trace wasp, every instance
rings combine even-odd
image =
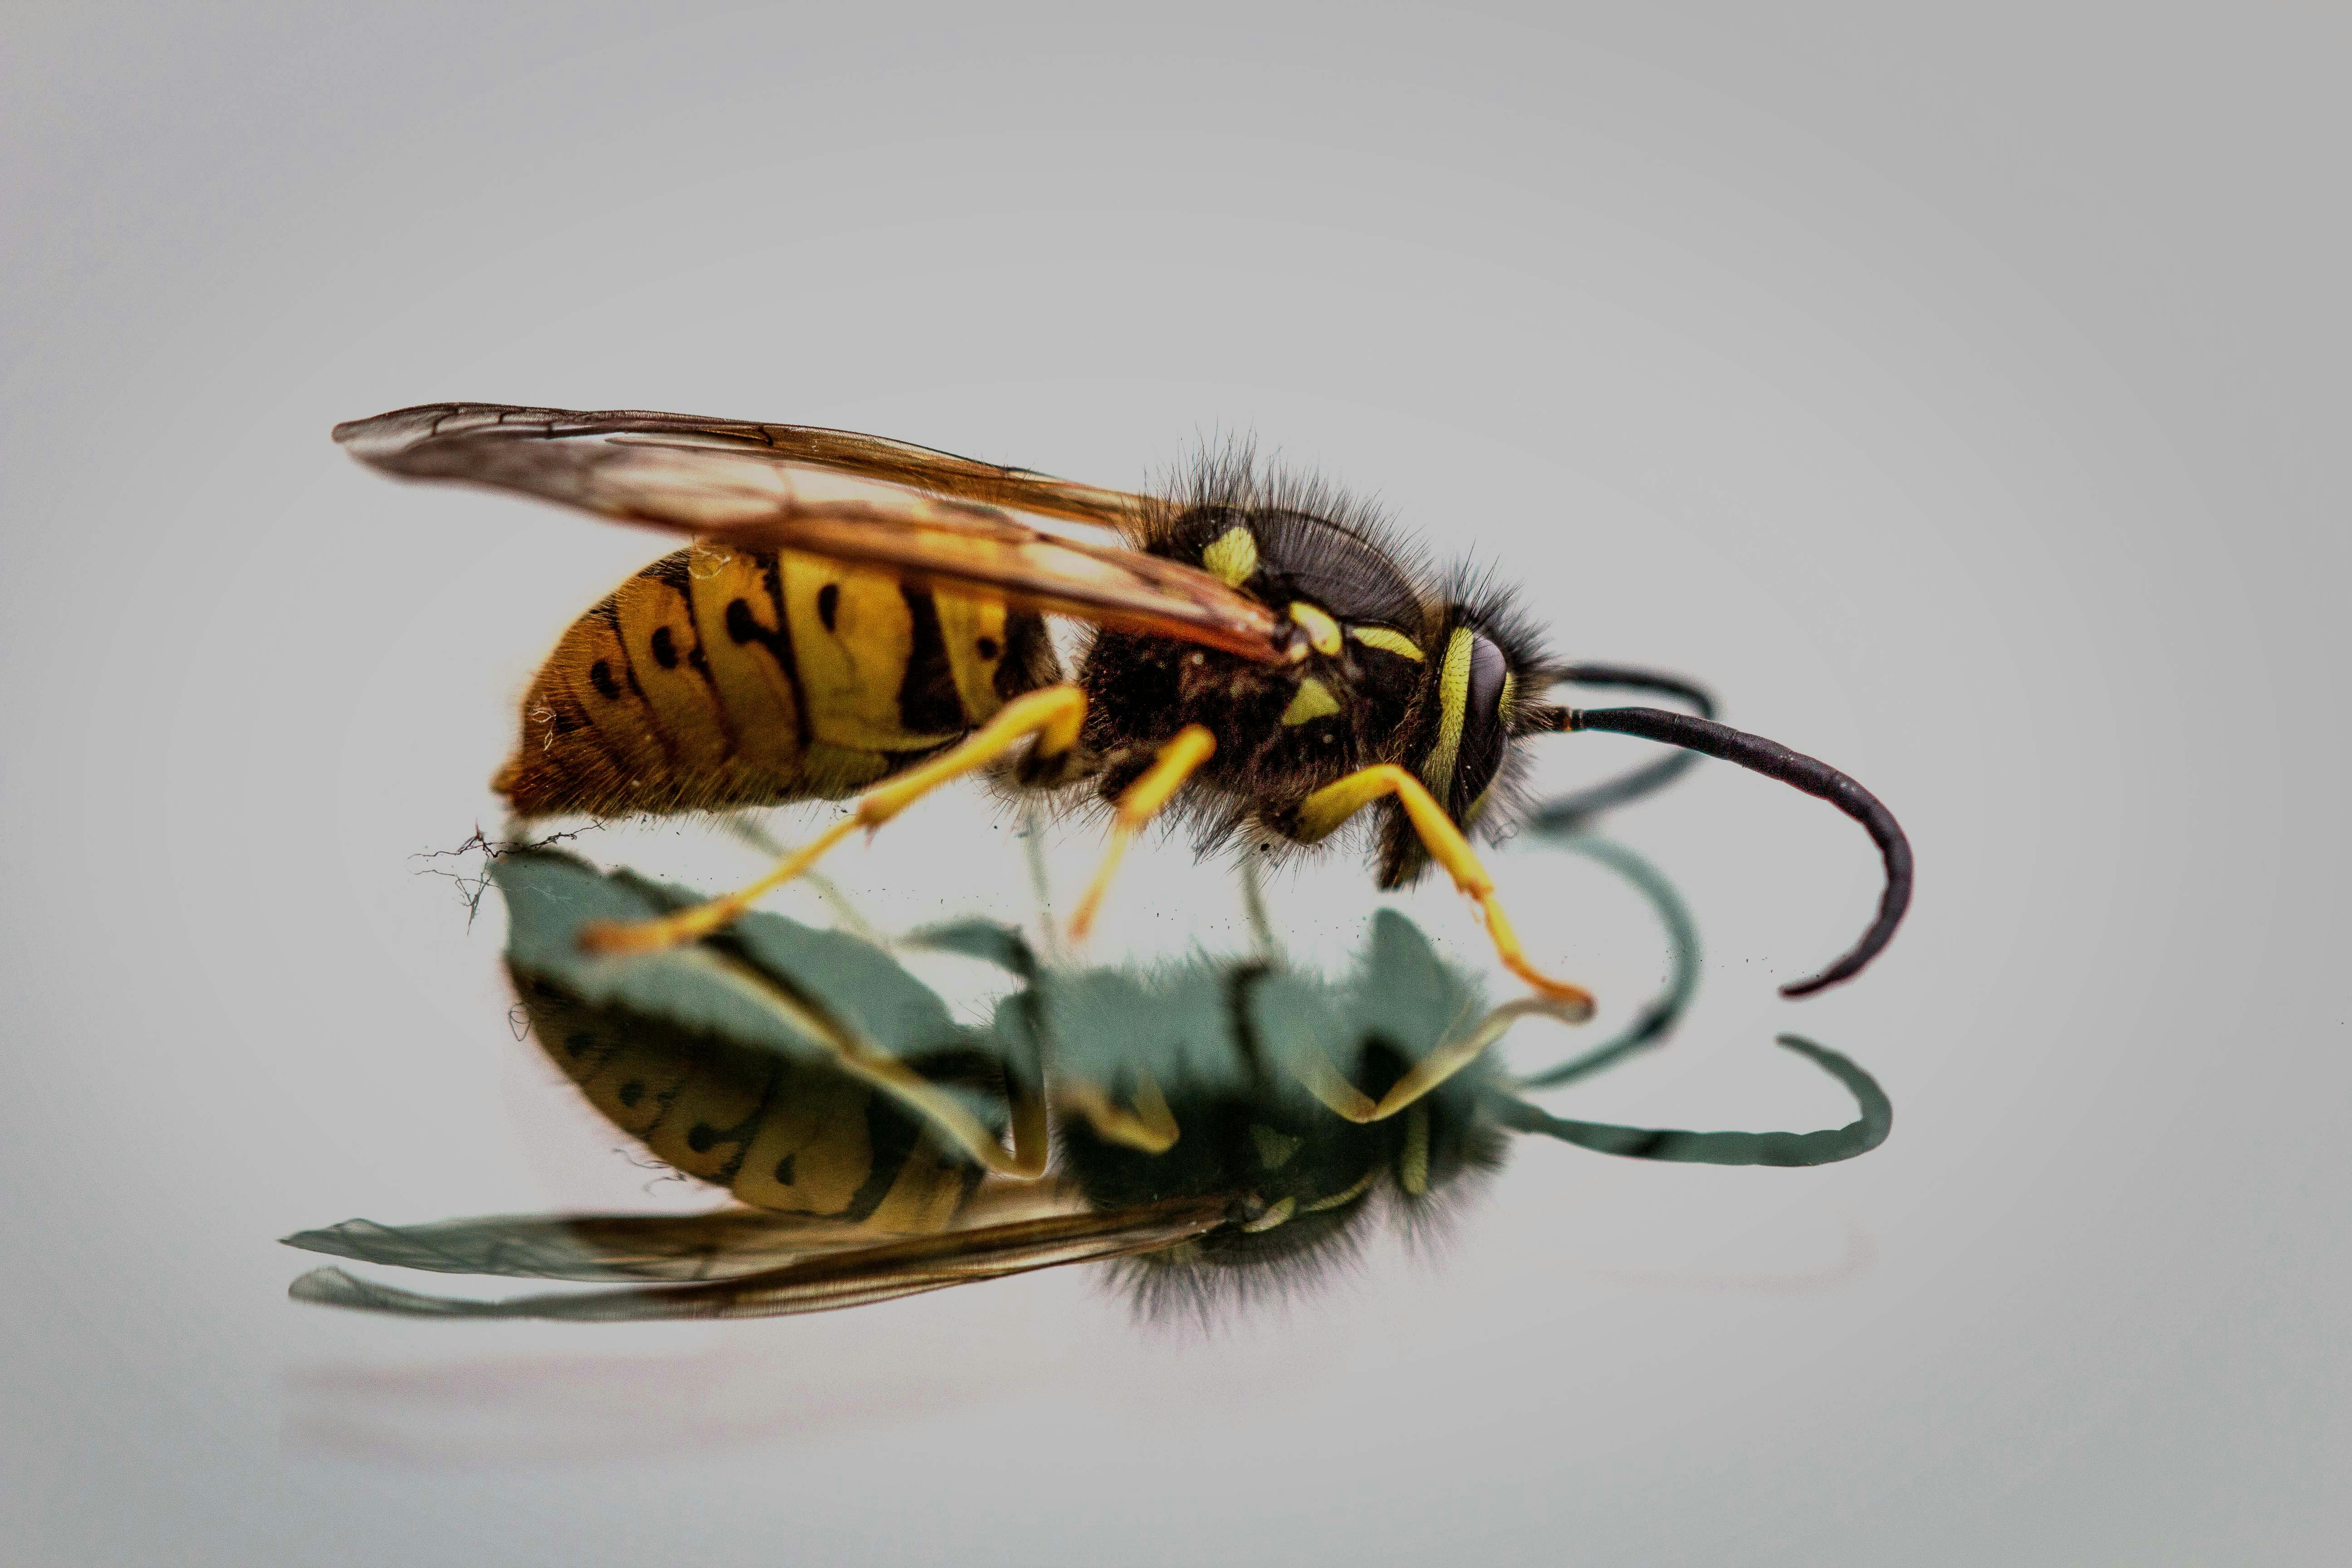
[[[1589,1009],[1590,995],[1531,963],[1465,833],[1503,828],[1522,810],[1526,742],[1543,733],[1615,731],[1727,760],[1825,799],[1864,826],[1881,852],[1885,882],[1874,920],[1843,957],[1782,991],[1799,996],[1852,977],[1889,942],[1910,898],[1912,853],[1895,817],[1860,784],[1822,762],[1715,721],[1702,689],[1668,674],[1557,661],[1504,588],[1460,571],[1439,576],[1372,510],[1324,486],[1264,475],[1244,457],[1209,460],[1162,497],[1105,489],[854,432],[668,415],[442,403],[337,426],[334,437],[357,458],[394,476],[488,484],[689,536],[696,542],[646,568],[572,624],[529,687],[516,752],[492,781],[520,820],[562,814],[688,813],[856,795],[852,812],[747,888],[657,919],[586,927],[581,940],[602,952],[658,950],[719,930],[858,829],[872,831],[949,780],[988,768],[1024,790],[1093,793],[1115,813],[1108,849],[1070,925],[1083,938],[1132,837],[1164,810],[1191,816],[1203,849],[1247,840],[1262,850],[1318,845],[1369,814],[1379,886],[1398,889],[1438,864],[1476,905],[1500,962],[1547,997]],[[1565,682],[1622,687],[1695,698],[1703,713],[1644,707],[1576,709],[1547,700]],[[1046,616],[1072,616],[1094,629],[1071,678],[1046,631]],[[1655,766],[1607,797],[1622,799],[1669,776]],[[1050,532],[1045,520],[1098,530],[1102,540]]]
[[[1588,848],[1633,879],[1665,920],[1678,974],[1666,997],[1617,1039],[1524,1079],[1503,1073],[1488,1048],[1522,1017],[1581,1017],[1559,1001],[1530,995],[1488,1007],[1475,977],[1443,961],[1409,919],[1384,909],[1353,972],[1335,980],[1288,966],[1276,952],[1191,961],[1152,972],[1045,968],[1015,929],[971,921],[908,939],[994,963],[1016,982],[983,1024],[958,1024],[944,1002],[873,942],[760,911],[696,943],[618,962],[583,954],[576,931],[590,920],[654,918],[694,904],[693,895],[541,850],[514,852],[491,868],[511,913],[508,966],[539,1046],[607,1121],[667,1165],[730,1194],[738,1206],[698,1215],[496,1216],[396,1227],[358,1219],[287,1237],[289,1245],[381,1265],[619,1285],[619,1289],[482,1301],[428,1296],[320,1268],[294,1282],[295,1300],[406,1315],[605,1320],[784,1315],[850,1307],[1066,1264],[1112,1263],[1145,1314],[1196,1313],[1303,1284],[1349,1257],[1379,1217],[1431,1229],[1501,1166],[1515,1131],[1629,1157],[1727,1164],[1809,1165],[1852,1158],[1884,1142],[1893,1112],[1874,1079],[1843,1056],[1790,1036],[1780,1040],[1843,1081],[1861,1108],[1846,1126],[1806,1133],[1691,1132],[1568,1121],[1541,1110],[1525,1094],[1584,1077],[1664,1037],[1696,971],[1696,941],[1670,890],[1622,850]]]

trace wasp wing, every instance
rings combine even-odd
[[[1267,663],[1285,661],[1292,638],[1270,608],[1198,568],[1139,552],[1053,536],[973,496],[1008,497],[1022,509],[1061,517],[1091,507],[1105,522],[1144,501],[864,436],[642,412],[590,413],[453,403],[406,409],[335,426],[334,437],[365,463],[404,478],[458,480],[509,489],[749,550],[785,549],[887,568],[924,587],[977,587],[1034,610],[1215,647]]]
[[[1225,1203],[1219,1198],[1182,1198],[1108,1213],[1084,1213],[951,1232],[804,1259],[734,1279],[488,1300],[433,1296],[375,1284],[330,1267],[296,1279],[288,1292],[293,1300],[397,1315],[573,1321],[632,1321],[778,1316],[842,1309],[1045,1268],[1158,1251],[1200,1236],[1224,1223]]]
[[[383,452],[411,449],[427,438],[444,445],[491,433],[557,440],[633,440],[709,449],[747,460],[787,467],[822,468],[957,499],[1122,531],[1142,524],[1154,504],[1144,496],[1068,481],[1024,468],[994,465],[889,438],[829,428],[731,420],[639,410],[581,411],[451,402],[414,407],[336,426],[335,438],[372,463]]]
[[[587,1281],[694,1280],[731,1278],[779,1266],[796,1258],[872,1244],[874,1232],[852,1224],[737,1208],[694,1215],[498,1215],[396,1226],[360,1218],[283,1237],[284,1245],[368,1263],[442,1272]]]
[[[484,1216],[399,1226],[358,1218],[283,1237],[284,1245],[367,1263],[441,1272],[610,1283],[632,1280],[693,1281],[739,1278],[807,1258],[870,1247],[889,1237],[854,1221],[732,1206],[696,1215],[546,1215]],[[960,1229],[1071,1213],[1080,1208],[1076,1190],[1057,1180],[986,1183],[967,1201],[958,1221]]]

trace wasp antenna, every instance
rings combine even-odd
[[[1885,863],[1885,881],[1876,917],[1860,940],[1839,960],[1812,977],[1780,987],[1783,996],[1803,996],[1853,977],[1887,945],[1905,913],[1912,891],[1913,858],[1906,837],[1892,813],[1860,784],[1831,765],[1772,742],[1695,715],[1646,707],[1593,710],[1556,709],[1556,727],[1564,731],[1589,730],[1622,733],[1665,743],[1738,764],[1823,799],[1862,825],[1878,847]]]
[[[1654,793],[1675,781],[1696,761],[1695,754],[1672,754],[1543,805],[1529,816],[1530,827],[1554,837],[1580,832],[1597,815]],[[1555,679],[1559,683],[1636,689],[1679,698],[1693,706],[1701,718],[1713,719],[1716,710],[1713,695],[1704,687],[1683,677],[1634,668],[1599,664],[1579,664],[1561,669]],[[1562,709],[1537,708],[1521,728],[1528,732],[1561,727],[1557,719]]]

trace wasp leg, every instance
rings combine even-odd
[[[1186,779],[1214,754],[1215,742],[1213,733],[1202,725],[1189,724],[1159,750],[1154,764],[1120,795],[1112,841],[1069,926],[1074,941],[1085,942],[1119,861],[1135,835],[1160,810]]]
[[[924,1118],[988,1173],[1026,1182],[1044,1176],[1049,1159],[1049,1117],[1040,1086],[1008,1070],[1005,1082],[1013,1147],[1008,1154],[992,1130],[957,1096],[903,1060],[843,1024],[809,1006],[768,977],[742,965],[734,970],[746,990],[785,1016],[799,1033],[821,1045],[844,1073],[889,1095]]]
[[[1293,1062],[1291,1068],[1300,1084],[1324,1106],[1347,1121],[1363,1125],[1386,1120],[1408,1109],[1476,1059],[1520,1018],[1538,1015],[1571,1024],[1583,1023],[1591,1014],[1589,1004],[1536,996],[1520,998],[1492,1009],[1465,1033],[1447,1040],[1414,1065],[1376,1102],[1349,1081],[1321,1051],[1309,1051]]]
[[[838,884],[814,870],[804,871],[801,878],[824,904],[843,930],[875,947],[887,946],[889,938],[867,919]],[[779,860],[791,853],[767,832],[751,811],[738,810],[722,815],[719,826],[759,853]]]
[[[1099,1138],[1151,1154],[1162,1153],[1177,1142],[1181,1129],[1156,1082],[1148,1072],[1139,1074],[1130,1109],[1118,1105],[1101,1087],[1084,1079],[1066,1076],[1056,1083],[1054,1096],[1063,1110],[1083,1116]]]
[[[1589,1015],[1593,998],[1582,988],[1548,977],[1530,963],[1496,894],[1495,886],[1463,836],[1417,777],[1393,763],[1381,763],[1360,770],[1312,793],[1293,813],[1295,837],[1310,843],[1328,835],[1357,812],[1384,795],[1394,795],[1432,857],[1452,876],[1460,890],[1478,903],[1496,952],[1506,966],[1541,993],[1565,1004],[1580,1005]]]
[[[1274,931],[1265,900],[1259,844],[1254,843],[1244,852],[1241,861],[1240,877],[1244,912],[1258,959],[1277,963],[1283,958],[1281,946]]]
[[[1031,691],[1009,702],[984,726],[948,751],[861,796],[852,813],[810,844],[783,859],[772,872],[739,890],[659,919],[636,922],[591,922],[580,931],[583,946],[598,952],[639,952],[661,950],[709,934],[739,919],[759,898],[802,875],[829,850],[861,826],[870,833],[933,789],[999,759],[1026,737],[1036,737],[1036,752],[1045,759],[1058,758],[1076,748],[1087,705],[1082,689],[1070,683]]]

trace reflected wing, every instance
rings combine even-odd
[[[442,1272],[599,1282],[636,1280],[692,1281],[737,1279],[804,1258],[872,1247],[878,1238],[872,1227],[829,1218],[737,1207],[697,1215],[555,1215],[486,1216],[396,1227],[358,1218],[283,1237],[284,1245],[368,1263]],[[984,1184],[967,1202],[959,1221],[961,1229],[1067,1214],[1079,1207],[1076,1190],[1057,1180]]]
[[[852,1224],[744,1209],[687,1216],[609,1215],[498,1215],[397,1227],[359,1218],[281,1238],[289,1246],[373,1264],[456,1273],[587,1281],[657,1280],[686,1281],[732,1278],[777,1266],[802,1257],[872,1244],[874,1232]]]
[[[1184,1198],[1106,1214],[1083,1214],[1024,1221],[907,1240],[810,1258],[732,1279],[527,1297],[493,1301],[433,1296],[377,1285],[331,1267],[296,1279],[289,1291],[293,1300],[406,1316],[600,1321],[761,1317],[837,1310],[1045,1268],[1159,1250],[1200,1236],[1225,1222],[1223,1199]]]
[[[982,587],[1027,608],[1216,647],[1268,663],[1286,659],[1292,637],[1269,608],[1206,573],[1179,563],[1123,549],[1059,538],[1024,524],[998,504],[1116,526],[1145,504],[1142,500],[848,433],[634,412],[594,413],[457,404],[419,406],[335,426],[335,438],[363,461],[396,476],[479,483],[561,501],[615,518],[718,540],[739,549],[786,549],[888,568],[926,587]]]

